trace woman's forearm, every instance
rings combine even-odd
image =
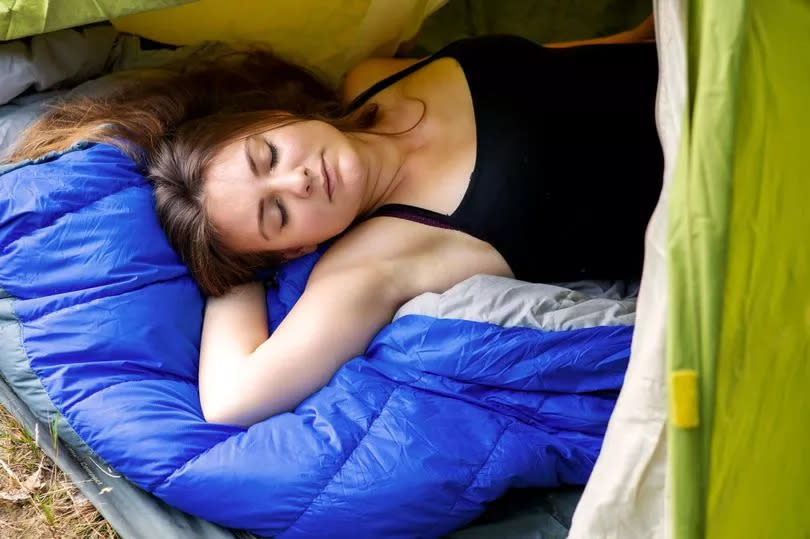
[[[240,375],[248,358],[269,337],[264,288],[258,283],[249,283],[235,288],[222,297],[212,297],[207,300],[203,324],[200,354],[199,387],[202,407],[204,413],[228,394],[233,395],[233,388],[238,388]]]
[[[387,323],[408,295],[397,276],[403,274],[402,265],[385,262],[341,269],[322,274],[314,270],[303,293],[271,337],[267,336],[264,291],[257,285],[242,287],[222,298],[212,299],[207,308],[204,324],[199,385],[204,416],[207,421],[248,426],[271,416],[291,410],[306,398],[327,384],[341,365],[364,351],[375,334]]]
[[[545,44],[544,47],[555,48],[564,48],[585,45],[608,44],[635,43],[650,41],[655,41],[655,32],[653,15],[650,15],[635,28],[605,37],[596,38],[566,42]]]

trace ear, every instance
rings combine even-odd
[[[306,246],[292,249],[288,249],[281,251],[281,257],[283,261],[288,261],[306,255],[315,251],[318,246]]]

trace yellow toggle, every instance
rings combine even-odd
[[[676,427],[685,429],[699,427],[698,392],[698,378],[697,371],[691,370],[678,370],[671,373],[670,413],[673,423]]]

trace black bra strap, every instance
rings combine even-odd
[[[380,207],[366,219],[370,219],[375,217],[384,216],[400,218],[440,228],[463,231],[463,229],[453,222],[452,217],[418,207],[402,204],[387,204]]]
[[[418,62],[377,82],[353,99],[349,106],[349,110],[353,111],[360,107],[369,99],[379,92],[390,86],[429,63],[437,58],[439,53],[437,53]]]

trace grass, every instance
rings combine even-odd
[[[37,436],[55,436],[55,432],[29,434],[4,407],[0,406],[0,539],[31,539],[48,538],[97,539],[118,538],[118,535],[96,510],[90,502],[69,479],[39,448],[36,442]]]

